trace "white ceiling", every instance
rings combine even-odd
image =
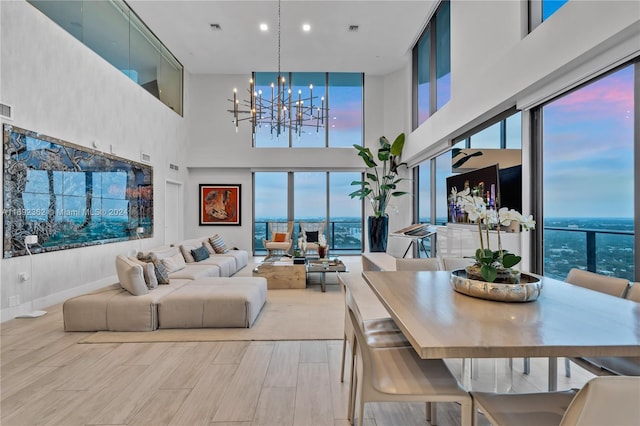
[[[309,0],[282,0],[281,5],[281,70],[286,71],[364,72],[368,74],[383,75],[399,69],[410,60],[411,49],[421,32],[436,2],[428,0],[389,1]],[[278,66],[278,2],[274,0],[245,1],[185,0],[127,0],[129,5],[183,65],[188,72],[195,74],[247,74],[253,71],[276,71]],[[311,24],[311,31],[305,34],[301,28],[303,23]],[[270,26],[267,32],[260,31],[259,24],[264,22]],[[214,23],[221,25],[221,31],[213,31],[209,26]],[[348,32],[349,25],[359,25],[358,32]]]

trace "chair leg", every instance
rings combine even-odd
[[[355,356],[352,354],[351,358],[350,375],[349,399],[348,406],[348,413],[347,417],[350,423],[353,424],[353,418],[355,410],[356,395],[357,387],[358,383],[357,376],[355,369]]]
[[[346,334],[343,338],[342,353],[341,365],[340,382],[344,382],[345,359],[346,355],[346,339],[347,341]]]
[[[425,405],[426,405],[426,419],[429,423],[431,420],[431,402],[429,401],[427,401]]]
[[[529,357],[525,357],[523,360],[524,365],[523,366],[523,373],[527,375],[531,374],[530,373],[530,359]]]
[[[364,407],[364,403],[362,399],[362,394],[359,403],[358,413],[357,420],[357,424],[358,426],[362,426],[363,424]]]
[[[437,415],[436,404],[437,403],[433,402],[431,404],[430,402],[430,407],[431,417],[430,422],[432,426],[436,426],[437,424]]]
[[[569,378],[571,377],[570,364],[570,360],[567,358],[565,358],[565,375],[568,379]]]

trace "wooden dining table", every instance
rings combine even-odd
[[[640,356],[640,304],[549,278],[541,277],[543,287],[539,298],[535,301],[516,303],[491,301],[468,296],[454,291],[450,284],[450,271],[364,271],[363,277],[407,338],[419,356],[425,359],[452,358],[488,358],[549,357],[549,387],[552,391],[557,385],[557,357],[602,356]]]

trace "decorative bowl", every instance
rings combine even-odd
[[[527,302],[536,300],[540,295],[542,288],[542,283],[538,277],[521,272],[520,283],[516,284],[495,283],[467,278],[467,274],[465,269],[459,269],[451,272],[450,283],[453,289],[457,292],[470,296],[483,299],[504,302]]]

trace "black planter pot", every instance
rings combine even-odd
[[[388,235],[388,216],[377,217],[373,216],[368,216],[368,223],[369,249],[370,252],[386,252]]]

